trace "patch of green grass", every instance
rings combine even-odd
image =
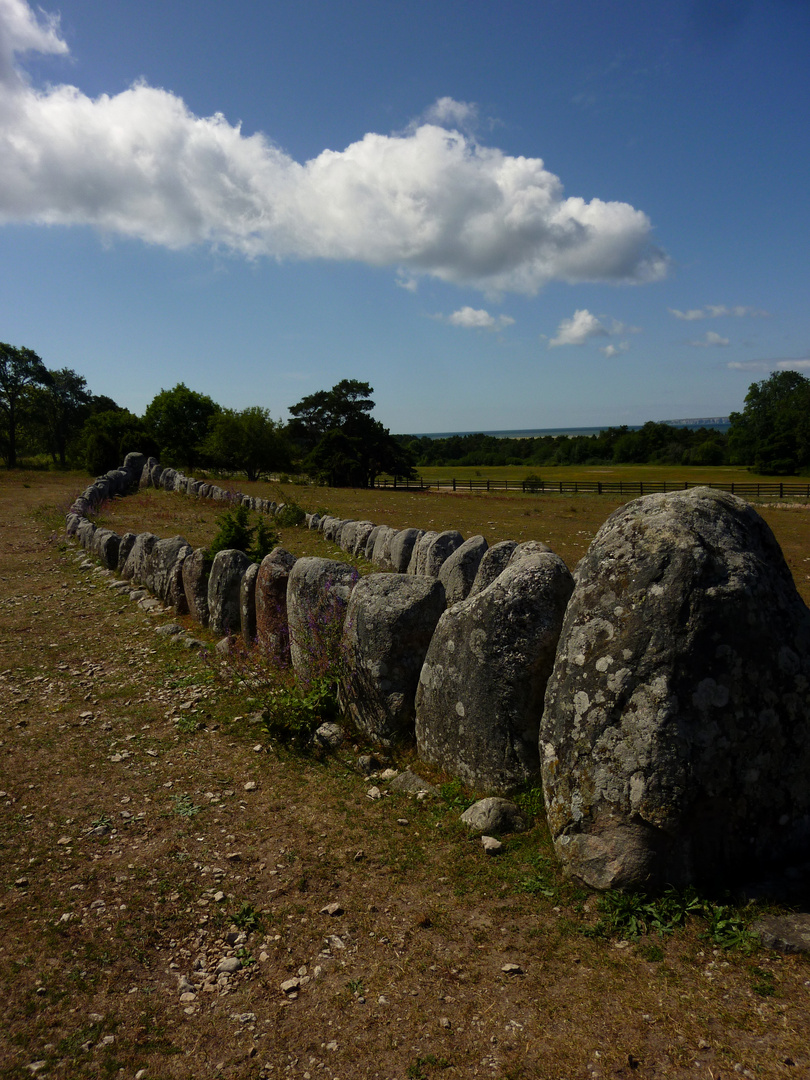
[[[190,796],[186,793],[173,796],[172,799],[174,806],[174,811],[178,816],[191,818],[199,813],[204,807],[194,804]]]
[[[262,928],[263,922],[261,915],[251,903],[243,902],[239,910],[232,916],[231,920],[239,929],[251,932],[259,931]]]
[[[406,1071],[406,1076],[411,1080],[427,1080],[429,1074],[427,1070],[443,1070],[449,1068],[451,1064],[448,1060],[431,1053],[423,1055],[419,1055],[411,1065],[409,1065]]]

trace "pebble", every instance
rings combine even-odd
[[[486,854],[491,856],[499,854],[503,851],[503,845],[500,841],[493,837],[487,836],[482,836],[481,839],[482,845]]]
[[[333,902],[320,909],[320,914],[325,914],[332,917],[336,917],[341,915],[345,912],[343,908],[338,902]]]
[[[244,791],[255,791],[258,786],[256,781],[248,781],[243,785]]]
[[[242,967],[242,961],[236,957],[226,957],[219,962],[216,969],[217,973],[220,974],[224,973],[229,974],[239,971]]]
[[[286,995],[296,994],[300,988],[300,978],[291,978],[281,983],[280,988]]]
[[[377,800],[381,799],[382,795],[380,789],[376,786],[372,786],[366,793],[368,798],[373,800]]]
[[[525,973],[520,965],[513,963],[507,963],[502,966],[501,971],[506,974],[511,975],[516,975]]]

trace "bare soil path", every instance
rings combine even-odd
[[[753,956],[713,948],[699,923],[668,938],[644,937],[633,943],[585,937],[596,902],[556,877],[543,826],[505,840],[504,856],[492,860],[458,822],[460,793],[422,803],[399,794],[372,801],[354,750],[324,763],[275,752],[250,717],[256,706],[239,685],[218,680],[216,665],[155,632],[170,616],[146,616],[54,535],[54,508],[64,507],[83,484],[82,478],[7,474],[0,483],[0,901],[0,1077],[303,1078],[406,1080],[439,1076],[553,1080],[606,1077],[810,1077],[810,965],[805,958],[760,951]]]

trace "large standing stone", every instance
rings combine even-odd
[[[427,547],[425,555],[425,563],[422,573],[426,576],[437,577],[443,564],[464,542],[462,535],[454,530],[447,530],[438,534]]]
[[[252,645],[256,639],[256,581],[259,570],[259,564],[251,563],[241,580],[240,589],[240,619],[242,636],[247,645]]]
[[[379,529],[375,541],[371,559],[374,565],[385,571],[389,571],[392,569],[391,560],[391,546],[397,532],[393,527],[382,525]]]
[[[467,598],[474,582],[482,559],[488,548],[487,540],[481,534],[470,538],[454,550],[440,567],[438,577],[445,588],[447,607]]]
[[[416,541],[413,547],[411,557],[407,569],[408,574],[419,576],[424,576],[426,563],[427,551],[433,540],[438,536],[438,532],[430,530],[424,532]]]
[[[544,692],[552,667],[565,608],[574,582],[561,558],[545,553],[506,569],[485,591],[444,611],[428,650],[416,699],[416,736],[420,757],[452,772],[475,789],[503,793],[529,780],[539,772],[538,737]]]
[[[290,572],[287,593],[287,607],[292,665],[299,678],[306,683],[328,672],[340,657],[343,624],[350,594],[358,578],[357,571],[346,563],[322,558],[307,557],[298,559]]]
[[[127,532],[121,536],[119,544],[116,570],[120,576],[124,567],[137,537],[135,533]]]
[[[595,888],[679,885],[694,881],[724,882],[766,860],[807,850],[810,831],[810,618],[770,529],[748,504],[733,496],[703,488],[669,495],[651,495],[617,510],[602,527],[578,567],[576,589],[567,613],[554,672],[548,686],[541,736],[545,800],[555,848],[567,871]]]
[[[415,698],[420,673],[431,638],[445,606],[444,590],[439,581],[396,574],[372,574],[360,580],[354,590],[348,605],[345,624],[346,662],[341,695],[358,728],[376,742],[386,745],[414,736]]]
[[[393,573],[407,573],[415,543],[424,535],[424,531],[413,528],[408,528],[398,532],[391,542],[390,555]]]
[[[282,663],[289,662],[289,634],[287,612],[287,586],[290,572],[296,561],[296,557],[282,547],[276,547],[263,559],[258,572],[255,595],[256,613],[256,635],[259,645]]]
[[[208,582],[209,624],[214,633],[221,635],[239,633],[241,624],[240,615],[240,594],[241,580],[251,563],[249,557],[243,552],[233,549],[227,549],[217,553],[214,558]]]
[[[483,556],[469,594],[470,598],[487,588],[505,569],[518,545],[516,541],[507,540],[498,543],[489,548]]]
[[[136,535],[128,556],[121,570],[121,577],[127,580],[132,580],[139,584],[145,584],[146,568],[151,551],[154,545],[158,541],[158,537],[153,534],[147,532]]]
[[[183,589],[182,566],[184,561],[192,552],[191,547],[181,535],[175,537],[158,540],[152,547],[145,565],[145,577],[140,580],[155,595],[168,604],[174,607],[177,614],[185,614],[189,611]]]
[[[183,589],[189,613],[202,627],[207,627],[209,622],[208,591],[208,585],[212,561],[207,555],[206,550],[201,547],[196,549],[183,560],[182,567],[182,579]]]
[[[112,570],[117,570],[120,543],[121,537],[110,529],[97,529],[93,538],[93,550],[101,559],[105,567]]]

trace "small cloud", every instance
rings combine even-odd
[[[447,322],[452,325],[471,329],[500,330],[510,325],[514,324],[515,320],[511,317],[504,315],[496,317],[492,316],[485,309],[475,309],[465,306],[447,317]]]
[[[424,112],[424,121],[443,127],[455,128],[461,130],[469,130],[477,126],[478,118],[478,108],[476,104],[456,100],[448,96],[440,98]]]
[[[765,371],[769,370],[769,365],[763,361],[731,361],[726,364],[727,369],[738,371]]]
[[[618,344],[619,345],[610,344],[604,347],[600,347],[599,351],[608,359],[615,357],[623,353],[628,351],[629,343],[625,341]]]
[[[417,279],[400,271],[395,281],[397,286],[407,291],[414,293],[418,290],[418,283]]]
[[[677,318],[686,321],[694,321],[708,318],[731,317],[766,317],[770,314],[764,310],[748,306],[739,305],[730,307],[723,305],[704,305],[704,308],[682,311],[677,309],[669,308],[670,313]]]
[[[558,326],[557,335],[549,341],[549,347],[565,345],[582,345],[591,338],[595,337],[608,336],[608,331],[596,316],[592,314],[586,309],[577,309],[571,319],[563,319]]]
[[[730,340],[713,331],[707,331],[705,335],[704,339],[689,342],[690,346],[695,347],[724,347],[729,346]]]
[[[802,359],[789,359],[777,361],[776,368],[780,370],[805,370],[810,369],[810,358],[806,358]]]

